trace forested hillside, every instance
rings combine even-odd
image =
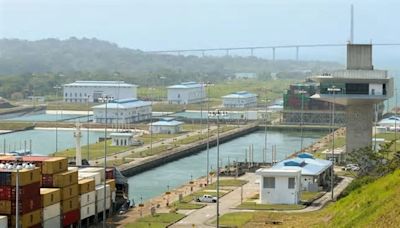
[[[118,79],[141,85],[166,85],[187,80],[210,81],[218,81],[226,79],[239,72],[249,72],[256,73],[260,79],[268,79],[271,72],[278,72],[284,77],[299,76],[298,72],[320,72],[340,68],[339,64],[330,62],[281,60],[275,62],[255,57],[214,57],[182,56],[150,54],[139,50],[124,48],[112,43],[95,39],[84,39],[71,38],[66,40],[48,39],[36,41],[29,41],[13,39],[0,39],[0,96],[9,97],[15,92],[22,92],[26,94],[44,95],[49,93],[55,85],[76,80],[105,80]]]

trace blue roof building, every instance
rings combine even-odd
[[[222,96],[223,102],[223,106],[229,108],[245,108],[256,107],[257,105],[257,95],[246,91],[237,91],[239,92],[235,92],[228,95]]]
[[[171,134],[175,134],[181,132],[181,125],[184,123],[182,122],[174,120],[176,119],[170,118],[163,118],[162,120],[152,123],[148,124],[149,126],[149,131],[153,132],[151,133]]]
[[[168,93],[168,102],[171,104],[187,104],[196,103],[204,101],[206,97],[206,93],[204,88],[204,84],[202,84],[195,82],[185,82],[180,84],[167,87]]]
[[[312,154],[306,153],[302,153],[297,155],[297,157],[283,160],[275,164],[271,169],[278,170],[297,170],[301,171],[301,185],[302,183],[301,189],[308,191],[317,191],[321,186],[322,188],[327,187],[328,182],[327,181],[330,177],[331,168],[332,164],[332,161],[315,158]]]
[[[113,100],[106,104],[103,104],[92,107],[94,116],[94,122],[99,123],[105,123],[118,124],[125,124],[137,122],[147,120],[151,118],[152,111],[151,102],[143,101],[136,99],[131,98],[125,99]],[[106,116],[106,111],[107,113],[107,119]]]

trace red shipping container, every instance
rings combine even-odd
[[[39,194],[40,194],[40,182],[36,182],[28,185],[22,186],[19,189],[19,196],[21,200],[29,199],[35,197]],[[16,186],[0,186],[0,200],[10,200],[15,199],[16,195],[15,194],[16,190]]]
[[[51,174],[43,174],[42,177],[42,187],[46,188],[50,188],[53,187],[53,175]]]
[[[106,168],[106,179],[115,179],[114,170],[114,168]]]
[[[39,194],[29,199],[21,200],[19,202],[19,210],[21,214],[25,214],[39,209],[42,207],[42,200],[39,191]],[[12,210],[11,214],[15,214],[15,209],[16,209],[14,200],[12,200]]]
[[[63,215],[62,222],[64,227],[79,222],[80,216],[80,209],[76,209],[78,210],[75,210],[68,212],[64,214]]]

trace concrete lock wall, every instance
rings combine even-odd
[[[347,120],[346,129],[347,133],[346,138],[346,151],[351,152],[356,149],[362,148],[371,145],[372,135],[373,120],[374,116],[373,108],[373,104],[364,104],[360,105],[348,105],[346,113],[346,122]]]

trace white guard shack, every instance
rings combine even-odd
[[[112,146],[129,146],[134,145],[134,141],[135,142],[133,139],[134,133],[130,132],[114,132],[110,134],[110,136],[112,140]]]
[[[88,103],[98,102],[100,98],[106,95],[112,98],[117,99],[133,98],[137,98],[137,85],[129,84],[122,81],[75,81],[75,82],[63,85],[63,98],[64,102],[73,103]]]
[[[172,118],[163,118],[162,120],[149,124],[149,131],[156,134],[173,134],[180,133],[181,131],[181,126],[183,123],[184,122],[177,121]]]
[[[233,93],[232,93],[228,95],[222,96],[223,102],[223,106],[227,108],[247,108],[256,107],[257,105],[257,95],[246,91],[241,91]]]
[[[296,158],[292,158],[280,161],[272,167],[273,169],[284,170],[301,170],[301,190],[314,192],[318,191],[322,188],[327,187],[330,176],[332,161],[321,159],[314,158],[312,154],[306,153],[298,154]]]
[[[176,85],[174,85],[167,87],[168,93],[168,103],[171,104],[187,104],[198,103],[204,101],[206,97],[206,93],[204,87],[204,85],[199,83],[193,82],[186,82]]]
[[[256,171],[256,174],[261,176],[260,185],[260,204],[298,204],[300,200],[300,188],[301,170],[283,170],[271,168],[263,168]]]
[[[116,124],[116,123],[121,124],[127,124],[147,120],[151,118],[152,114],[152,109],[151,102],[143,101],[135,99],[121,99],[119,100],[114,100],[106,104],[103,104],[92,107],[93,110],[94,120],[95,123],[106,123],[105,114],[107,106],[107,123]]]

